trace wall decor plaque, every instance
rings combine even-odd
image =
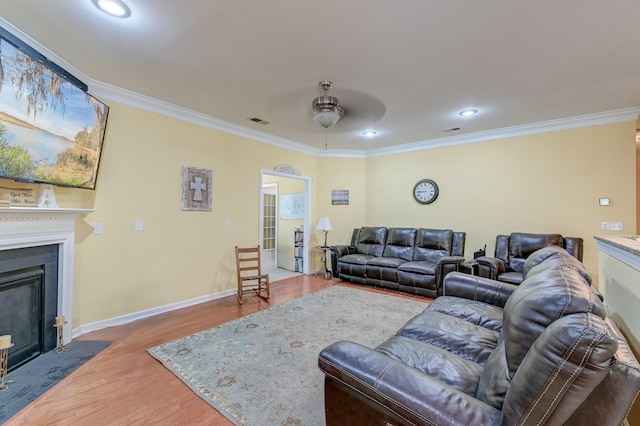
[[[182,177],[182,210],[203,210],[208,211],[212,210],[212,169],[207,169],[183,166]]]

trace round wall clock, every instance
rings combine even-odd
[[[422,179],[416,183],[413,189],[413,195],[416,201],[421,204],[429,204],[435,201],[439,194],[439,189],[437,185],[433,180],[429,179]]]

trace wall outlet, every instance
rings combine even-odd
[[[93,234],[95,235],[99,235],[103,233],[103,228],[101,223],[97,223],[93,224]]]
[[[601,222],[601,228],[602,230],[613,231],[622,231],[623,229],[623,223],[621,222]]]

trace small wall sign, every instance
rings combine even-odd
[[[10,206],[15,207],[36,207],[37,205],[36,200],[33,189],[29,188],[10,188],[0,187],[0,200],[5,200],[5,203],[1,203],[4,205],[8,199]]]
[[[334,205],[349,205],[349,190],[337,189],[335,189],[331,191],[331,204]]]

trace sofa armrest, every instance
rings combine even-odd
[[[350,254],[354,254],[357,253],[357,249],[355,246],[345,245],[337,245],[333,246],[330,246],[331,258],[331,271],[334,277],[338,277],[338,259],[342,256]]]
[[[460,256],[444,256],[438,260],[436,268],[435,284],[438,291],[438,295],[441,295],[441,291],[444,278],[447,274],[451,272],[458,271],[460,267],[460,264],[464,262],[464,257]]]
[[[495,280],[497,280],[498,276],[506,271],[506,265],[504,261],[496,257],[492,257],[482,256],[474,259],[478,264],[478,274],[479,276]]]
[[[376,351],[353,342],[339,341],[323,349],[319,356],[318,365],[327,377],[352,390],[361,397],[391,412],[411,424],[464,425],[481,425],[500,424],[501,418],[500,411],[489,405],[409,366]]]
[[[442,288],[442,295],[460,297],[479,301],[503,308],[507,300],[518,286],[482,277],[470,275],[459,272],[452,272],[445,277]]]

